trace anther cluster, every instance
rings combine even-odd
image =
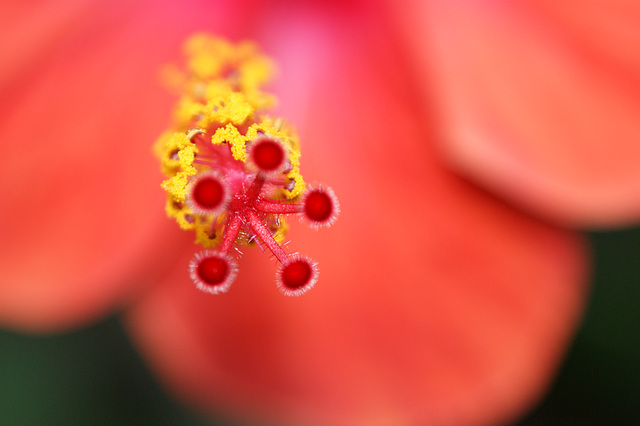
[[[301,215],[313,229],[333,225],[339,212],[339,204],[333,190],[324,186],[310,188],[306,186],[299,169],[300,147],[297,135],[281,118],[270,116],[268,112],[276,98],[262,90],[272,74],[272,63],[251,43],[234,44],[202,33],[190,38],[183,47],[187,61],[184,70],[174,65],[166,68],[164,74],[165,80],[180,96],[174,115],[172,127],[160,136],[155,147],[167,179],[161,184],[167,195],[166,211],[169,217],[174,218],[182,229],[195,231],[196,239],[205,249],[195,254],[189,266],[189,274],[198,289],[214,294],[226,292],[238,273],[238,265],[232,255],[235,248],[244,245],[257,245],[273,254],[280,264],[276,274],[277,287],[286,295],[297,296],[309,290],[317,281],[318,271],[316,264],[306,256],[285,253],[282,243],[287,229],[286,216]]]

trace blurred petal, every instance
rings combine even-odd
[[[0,179],[3,183],[2,206],[0,215],[0,321],[20,327],[44,329],[70,325],[100,316],[119,299],[142,285],[155,282],[168,258],[175,255],[175,242],[188,240],[165,218],[158,166],[151,153],[151,145],[168,119],[172,99],[159,85],[158,73],[159,67],[179,51],[179,45],[196,24],[220,25],[220,31],[228,31],[226,22],[238,21],[219,7],[214,9],[222,13],[204,17],[198,8],[163,3],[127,2],[52,1],[18,6],[3,3],[0,21],[4,28],[0,43],[8,58],[0,74],[0,139],[3,155]]]
[[[511,420],[534,402],[547,386],[579,317],[585,291],[585,250],[580,236],[548,226],[514,210],[447,171],[435,158],[433,125],[423,119],[432,115],[416,98],[404,58],[384,23],[369,19],[367,25],[332,21],[318,24],[318,14],[289,16],[277,34],[271,34],[270,47],[283,62],[300,60],[294,76],[283,67],[283,80],[289,87],[281,103],[309,120],[302,125],[302,173],[332,185],[341,200],[342,214],[335,226],[319,234],[293,225],[294,248],[320,261],[320,280],[314,290],[295,300],[280,295],[272,279],[273,265],[255,250],[244,256],[238,279],[224,297],[209,297],[196,290],[187,277],[186,266],[192,253],[186,253],[156,289],[129,313],[128,324],[143,352],[168,386],[189,402],[261,424],[494,424]]]
[[[631,0],[601,1],[554,1],[457,0],[448,2],[432,1],[392,2],[407,40],[418,55],[417,62],[424,72],[435,72],[426,93],[437,96],[444,121],[445,141],[444,148],[451,161],[462,173],[535,213],[571,225],[617,225],[637,220],[640,213],[640,120],[640,30],[640,3]]]

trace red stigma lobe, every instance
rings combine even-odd
[[[203,208],[208,209],[214,209],[220,206],[224,198],[224,188],[218,180],[210,178],[206,178],[199,181],[194,185],[193,196],[193,200]]]
[[[226,261],[220,258],[212,257],[203,259],[198,265],[197,269],[199,277],[206,283],[210,285],[220,285],[228,275],[228,266]]]
[[[231,259],[212,250],[206,250],[195,255],[190,264],[190,276],[198,289],[212,294],[216,294],[226,292],[233,281],[237,272],[237,266]]]
[[[263,138],[254,142],[250,155],[253,163],[260,171],[267,173],[276,172],[284,166],[286,157],[285,151],[281,144],[271,139]]]
[[[307,198],[304,208],[305,214],[311,219],[317,221],[325,221],[331,214],[333,210],[332,204],[330,198],[324,193],[315,191],[311,193]]]
[[[290,263],[283,269],[282,280],[283,285],[292,289],[296,289],[303,286],[308,283],[311,276],[311,267],[305,261],[295,261]]]

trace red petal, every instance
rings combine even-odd
[[[125,294],[155,281],[168,257],[175,255],[175,242],[189,239],[178,232],[163,213],[164,197],[159,185],[162,178],[150,148],[168,120],[173,99],[159,84],[159,67],[177,53],[184,38],[199,24],[220,25],[222,32],[237,19],[218,4],[215,14],[184,6],[149,3],[44,2],[38,8],[27,4],[22,11],[3,4],[0,19],[3,29],[0,44],[9,57],[3,59],[0,86],[3,102],[0,108],[0,143],[3,149],[0,176],[3,186],[0,214],[0,321],[27,328],[52,328],[73,324],[100,316]]]
[[[291,85],[287,94],[314,93],[313,103],[297,105],[296,113],[310,105],[302,137],[304,176],[332,185],[342,204],[342,214],[333,228],[317,233],[295,225],[291,236],[294,248],[319,261],[320,279],[311,291],[295,300],[280,295],[272,279],[273,264],[254,251],[241,259],[238,280],[226,296],[203,297],[186,277],[187,254],[156,290],[129,315],[129,325],[145,354],[166,383],[188,401],[260,423],[295,424],[494,424],[512,420],[538,398],[546,387],[578,319],[584,297],[585,253],[581,237],[541,223],[516,211],[445,170],[433,154],[434,133],[403,69],[403,59],[382,23],[372,22],[367,28],[351,23],[353,31],[329,40],[314,23],[298,16],[286,22],[300,22],[304,32],[281,26],[274,50],[303,60],[308,86],[296,86],[304,77],[282,78]],[[324,24],[335,32],[335,21]],[[322,52],[332,52],[328,62]],[[283,98],[285,109],[291,98]]]
[[[436,93],[444,122],[444,147],[452,163],[465,174],[537,214],[572,225],[607,225],[631,222],[640,218],[640,122],[637,115],[640,110],[640,40],[640,3],[630,0],[619,0],[612,2],[584,1],[532,1],[528,2],[455,0],[446,2],[432,1],[393,2],[409,43],[419,54],[417,61],[423,73],[434,73],[435,77],[425,89],[429,95]]]

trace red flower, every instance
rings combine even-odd
[[[566,58],[554,43],[571,11],[564,15],[538,6],[516,7],[497,2],[466,1],[445,6],[434,1],[410,14],[405,3],[382,6],[355,1],[348,4],[204,3],[148,4],[69,2],[21,6],[2,11],[4,65],[0,80],[3,101],[0,128],[3,159],[0,175],[4,187],[1,217],[0,318],[8,325],[28,329],[55,329],[97,319],[116,306],[128,305],[127,322],[141,349],[171,389],[191,403],[227,411],[239,417],[297,424],[487,424],[514,419],[543,393],[575,326],[584,296],[586,260],[581,237],[526,215],[454,174],[444,163],[437,147],[446,146],[455,165],[500,195],[517,196],[519,204],[571,223],[604,223],[637,217],[625,190],[586,204],[584,194],[638,181],[629,156],[633,152],[632,96],[616,92],[632,76],[621,60],[612,69],[629,78],[604,92],[608,66],[602,65],[602,80],[586,78],[552,97],[533,96],[548,88],[545,74],[520,65],[527,60],[545,69],[580,72],[583,52],[594,64],[608,64],[586,48]],[[319,233],[293,225],[291,245],[321,262],[321,279],[313,290],[298,299],[283,297],[274,286],[270,262],[254,250],[243,257],[236,281],[227,294],[212,296],[195,290],[186,269],[193,252],[192,236],[181,233],[164,215],[160,176],[149,148],[168,120],[172,98],[157,85],[156,71],[176,54],[188,33],[204,29],[226,36],[256,39],[280,64],[281,76],[272,90],[281,99],[281,113],[299,128],[302,144],[301,168],[306,178],[331,184],[340,198],[343,213],[333,228]],[[612,118],[616,150],[605,151],[596,136],[582,149],[585,130],[574,123],[586,122],[591,136],[603,132]],[[528,31],[546,25],[552,29],[529,56],[524,52],[534,38]],[[415,23],[433,17],[426,41]],[[521,104],[503,87],[529,90]],[[570,125],[548,113],[551,107],[571,118]],[[585,11],[575,23],[581,29],[591,23]],[[483,36],[490,41],[483,49],[473,45]],[[607,155],[605,163],[596,162],[598,149]],[[591,114],[604,100],[610,108]],[[584,157],[567,153],[591,152]]]

